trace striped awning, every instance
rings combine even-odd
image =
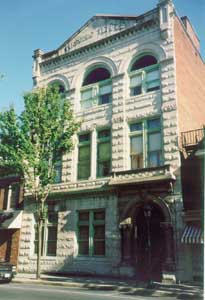
[[[203,233],[201,228],[194,226],[186,225],[186,227],[184,229],[183,233],[181,237],[181,241],[182,243],[195,244],[203,244],[204,242],[204,238]]]

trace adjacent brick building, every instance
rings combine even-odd
[[[59,163],[57,181],[48,202],[49,217],[44,227],[44,246],[42,250],[42,271],[65,273],[80,273],[119,276],[134,276],[139,280],[174,280],[188,281],[184,248],[181,242],[181,237],[185,224],[182,217],[183,207],[183,200],[181,179],[180,132],[201,127],[205,122],[205,107],[204,103],[205,87],[204,64],[200,56],[198,39],[187,18],[179,18],[171,0],[159,1],[156,8],[140,16],[97,15],[92,18],[70,38],[54,51],[46,53],[39,49],[34,52],[33,80],[36,88],[58,82],[60,90],[72,104],[74,113],[77,119],[83,121],[79,133],[74,137],[75,149],[69,154],[65,155]],[[19,272],[33,272],[36,268],[35,204],[25,198],[19,257]]]
[[[0,258],[13,264],[17,265],[18,261],[19,245],[20,234],[22,213],[23,205],[23,192],[22,188],[20,184],[20,178],[9,171],[2,168],[0,171]]]

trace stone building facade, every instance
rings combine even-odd
[[[185,279],[185,261],[180,239],[184,224],[182,218],[183,203],[181,187],[180,131],[201,127],[205,117],[204,105],[199,109],[196,103],[201,104],[205,89],[197,75],[192,78],[195,88],[201,87],[196,96],[182,90],[188,88],[189,76],[183,73],[183,68],[192,68],[193,74],[198,70],[204,75],[204,65],[199,53],[197,38],[187,18],[181,20],[177,15],[171,0],[160,0],[156,8],[140,16],[96,15],[56,50],[46,53],[39,49],[34,52],[33,80],[36,88],[57,82],[61,91],[71,103],[76,118],[82,122],[79,133],[74,138],[75,148],[71,153],[64,156],[58,166],[59,177],[48,201],[49,216],[44,228],[44,247],[42,251],[42,268],[44,272],[74,273],[135,277],[139,280],[181,280]],[[25,202],[19,254],[19,272],[33,272],[36,268],[36,244],[34,211],[36,205],[25,198]],[[194,58],[190,67],[184,61],[185,53],[190,60]],[[189,119],[192,111],[193,118]],[[203,81],[205,76],[200,76]]]

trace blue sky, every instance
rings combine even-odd
[[[19,114],[23,109],[23,93],[32,88],[32,60],[33,50],[40,48],[46,52],[56,49],[60,45],[84,24],[90,18],[94,15],[99,13],[112,14],[139,15],[157,6],[158,0],[106,0],[102,1],[92,0],[18,0],[1,1],[0,16],[0,74],[4,73],[5,77],[0,82],[0,110],[8,108],[12,103]],[[187,15],[191,21],[196,31],[201,42],[201,49],[202,57],[205,58],[205,0],[175,0],[174,3],[179,16]]]

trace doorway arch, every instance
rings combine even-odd
[[[137,207],[133,216],[133,225],[131,234],[132,252],[132,257],[136,267],[136,276],[139,281],[149,281],[147,280],[162,281],[162,267],[164,263],[166,258],[165,253],[165,237],[163,227],[162,229],[161,224],[165,222],[165,217],[160,207],[153,202],[149,202],[145,203],[141,203],[141,205]],[[145,217],[145,206],[149,205],[150,209],[150,216]]]

